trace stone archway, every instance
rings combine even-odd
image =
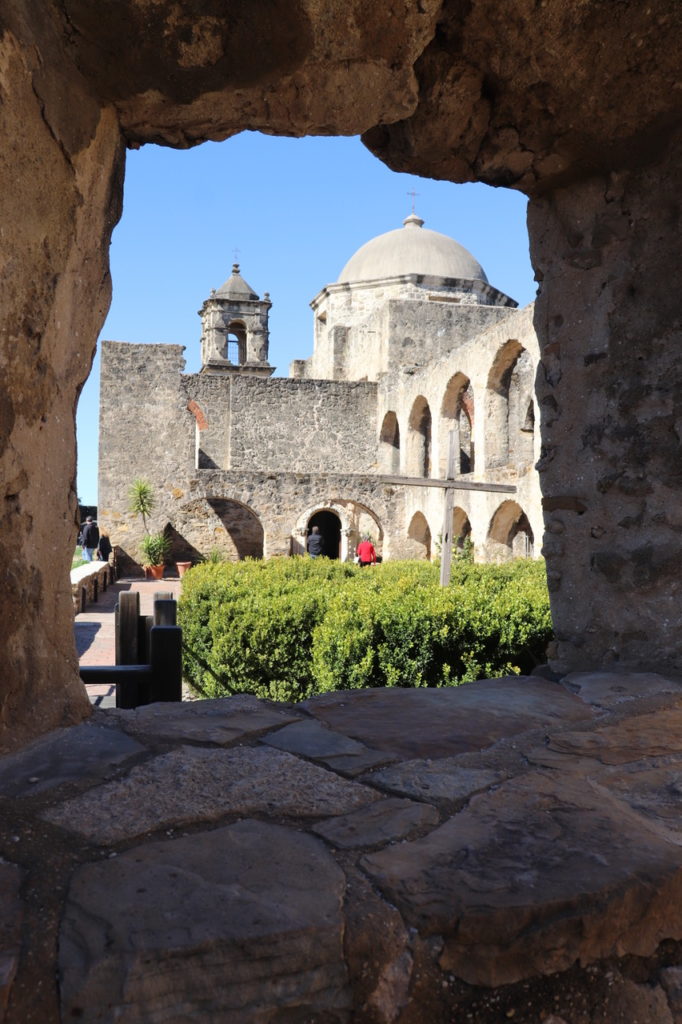
[[[491,561],[508,561],[514,558],[532,558],[534,553],[534,539],[533,532],[526,514],[517,502],[509,500],[502,503],[498,508],[492,518],[489,526],[486,547],[487,554]]]
[[[647,5],[625,3],[614,22],[607,5],[493,3],[404,5],[397,19],[388,0],[377,0],[370,17],[347,4],[332,8],[336,18],[312,3],[273,6],[287,16],[261,17],[257,6],[234,28],[226,11],[191,23],[174,5],[123,0],[115,17],[92,18],[92,4],[47,2],[40,20],[28,18],[20,1],[3,12],[2,67],[4,138],[2,168],[13,187],[0,190],[0,217],[12,247],[3,278],[2,327],[5,393],[0,428],[0,478],[4,484],[4,526],[0,547],[7,573],[0,613],[9,624],[1,652],[11,670],[2,710],[3,741],[13,746],[33,733],[86,716],[90,710],[77,677],[68,596],[64,584],[75,525],[73,413],[109,300],[108,244],[121,207],[125,146],[152,143],[184,147],[249,129],[289,135],[362,133],[367,146],[394,169],[455,181],[482,181],[528,193],[531,253],[541,287],[534,315],[542,350],[538,402],[543,418],[541,467],[547,525],[563,539],[547,550],[553,612],[562,639],[559,669],[590,667],[616,657],[621,666],[681,670],[682,638],[674,616],[662,613],[677,586],[682,537],[675,527],[681,489],[677,397],[682,391],[679,295],[669,288],[669,268],[680,263],[681,235],[675,214],[681,185],[682,137],[679,127],[678,57],[682,27],[674,0],[657,0],[655,17]],[[591,74],[575,77],[588,59]],[[575,119],[576,101],[586,116]]]
[[[406,553],[408,558],[423,560],[430,560],[432,540],[430,528],[426,519],[422,512],[418,511],[413,515],[408,527],[407,533],[408,541],[406,545]]]
[[[429,477],[431,470],[432,435],[432,417],[428,402],[424,396],[420,395],[413,402],[409,418],[405,460],[405,472],[407,476],[422,477]]]
[[[316,525],[323,539],[323,555],[333,560],[339,560],[341,556],[341,521],[338,514],[328,509],[322,509],[312,515],[308,523],[307,534],[308,536]]]

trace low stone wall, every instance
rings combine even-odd
[[[71,570],[71,589],[75,614],[83,611],[88,603],[97,601],[99,593],[105,591],[110,583],[114,580],[114,566],[108,562],[94,561]]]

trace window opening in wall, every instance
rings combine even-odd
[[[384,417],[380,434],[380,461],[382,471],[386,473],[399,473],[400,467],[400,435],[399,424],[395,412],[389,410]]]
[[[409,420],[408,444],[406,472],[408,476],[414,476],[429,477],[431,469],[431,440],[432,420],[431,413],[428,403],[424,397],[420,395],[414,401]]]
[[[428,560],[431,558],[431,532],[427,521],[423,513],[418,512],[413,515],[408,528],[408,540],[409,558]]]

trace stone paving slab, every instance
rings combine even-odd
[[[365,857],[362,866],[415,928],[448,936],[439,963],[470,984],[497,985],[513,983],[536,973],[552,973],[566,968],[579,959],[583,962],[616,955],[626,950],[645,956],[654,950],[663,936],[682,938],[682,855],[679,847],[648,827],[648,823],[626,806],[585,784],[585,779],[533,772],[473,798],[469,806],[424,838],[411,843],[402,843]]]
[[[397,759],[397,755],[370,749],[365,745],[323,726],[316,721],[306,720],[285,727],[265,737],[264,742],[275,747],[310,758],[338,771],[353,777],[379,765],[383,765]]]
[[[53,731],[17,753],[0,760],[0,796],[32,796],[68,782],[102,776],[106,771],[119,766],[127,760],[145,751],[145,747],[120,730],[98,724],[91,720],[73,727]]]
[[[156,703],[130,710],[116,709],[111,713],[125,731],[134,735],[167,740],[196,740],[220,744],[228,744],[252,735],[299,720],[301,715],[295,711],[279,706],[271,706],[251,695],[238,695],[227,701],[221,699],[176,703]]]
[[[39,776],[29,776],[37,761],[0,760],[8,788],[0,794],[0,856],[12,871],[10,900],[0,908],[18,928],[17,890],[28,901],[17,954],[0,946],[0,1000],[8,999],[8,1024],[58,1020],[60,1011],[43,1007],[61,991],[62,1020],[164,1024],[194,1019],[266,1024],[497,1024],[512,1017],[524,1024],[546,1024],[553,1016],[571,1024],[672,1024],[682,969],[682,752],[679,748],[681,700],[654,674],[641,695],[623,673],[605,673],[577,693],[547,680],[497,680],[444,691],[377,691],[336,694],[293,707],[244,696],[200,704],[150,706],[133,712],[95,711],[88,734],[115,746],[101,761],[80,738],[83,725],[45,737]],[[306,898],[321,887],[335,895],[330,930]],[[576,1016],[570,1011],[589,989],[602,1016]],[[378,754],[383,762],[358,774],[355,767]],[[531,996],[543,1013],[523,1017]],[[48,951],[59,949],[63,957],[61,975]]]
[[[439,819],[438,811],[432,806],[398,798],[388,798],[363,807],[350,814],[344,815],[313,825],[312,831],[328,840],[336,846],[345,849],[365,847],[401,840],[416,830],[435,825]]]
[[[64,1020],[158,1024],[187,1020],[228,1021],[232,1024],[273,1019],[271,1015],[308,1003],[314,992],[315,1013],[349,1010],[350,996],[343,952],[342,898],[346,879],[320,841],[290,829],[248,819],[204,835],[201,841],[182,838],[135,848],[115,859],[87,865],[77,871],[69,888],[60,940],[59,966],[62,978],[62,1012]]]
[[[160,828],[173,828],[195,822],[215,820],[226,814],[274,813],[281,816],[319,817],[346,813],[379,798],[379,794],[363,785],[346,780],[276,749],[241,747],[225,750],[182,746],[132,769],[126,778],[106,784],[56,806],[43,815],[46,820],[78,833],[99,844],[117,843]]]
[[[508,777],[508,773],[488,768],[477,768],[462,765],[458,758],[443,758],[429,761],[419,760],[405,762],[400,765],[372,773],[371,778],[372,783],[397,793],[417,799],[453,802],[460,802],[479,792],[487,789]]]
[[[605,724],[589,732],[567,731],[550,738],[548,745],[550,750],[584,758],[594,758],[605,764],[619,764],[639,760],[644,757],[653,757],[682,752],[682,705],[648,714],[639,715],[635,718],[626,718],[613,724]],[[666,729],[661,728],[665,719]]]
[[[23,910],[21,896],[22,871],[17,866],[0,859],[0,1020],[3,1020],[19,961],[21,946],[21,936],[23,920]]]
[[[321,722],[370,747],[408,758],[445,757],[488,747],[500,739],[535,728],[549,728],[592,719],[595,712],[590,707],[559,684],[536,677],[513,676],[442,689],[373,689],[331,693],[313,697],[301,706]]]
[[[626,702],[637,700],[645,693],[648,697],[663,694],[678,694],[682,697],[682,680],[676,680],[653,673],[635,673],[575,672],[562,678],[562,685],[579,696],[581,700],[599,708],[612,709]]]

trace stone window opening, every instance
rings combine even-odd
[[[225,352],[227,360],[234,365],[240,365],[246,362],[246,329],[244,325],[236,322],[231,322],[227,329],[226,338],[226,347]]]
[[[430,477],[431,467],[432,419],[429,405],[424,396],[420,395],[414,401],[408,424],[408,433],[405,471],[407,476],[422,477]]]
[[[534,536],[527,515],[518,503],[509,500],[502,503],[496,511],[491,520],[488,532],[487,549],[491,561],[502,562],[518,558],[534,558]]]
[[[533,367],[530,355],[517,340],[510,339],[498,351],[488,377],[486,396],[486,468],[497,468],[511,464],[518,470],[532,465],[533,454],[534,414],[532,407],[533,381]]]
[[[474,443],[473,439],[474,399],[473,390],[469,379],[464,373],[458,372],[449,379],[441,405],[441,412],[439,429],[440,453],[439,461],[440,475],[445,478],[447,471],[450,431],[454,430],[457,455],[456,470],[461,474],[471,473],[474,469]]]
[[[408,527],[408,558],[419,560],[431,560],[431,546],[432,544],[431,533],[428,523],[422,512],[418,511],[413,516]]]
[[[379,462],[381,471],[388,474],[398,474],[400,470],[400,432],[398,420],[395,412],[390,411],[385,414],[381,428],[379,440]]]
[[[452,535],[453,548],[456,548],[458,552],[463,552],[466,544],[470,540],[472,532],[471,524],[467,513],[460,507],[453,508],[452,527]]]

